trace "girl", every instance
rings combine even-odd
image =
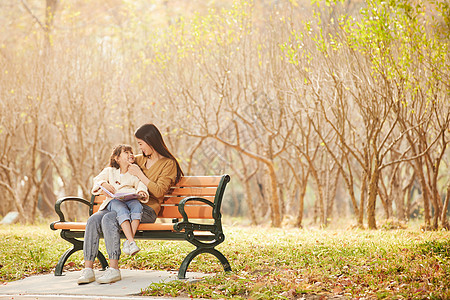
[[[117,214],[117,219],[126,237],[126,240],[123,245],[123,252],[129,255],[133,255],[140,251],[134,240],[134,234],[141,220],[143,208],[141,202],[146,203],[148,199],[147,187],[135,176],[130,174],[128,171],[129,166],[134,163],[134,157],[132,147],[128,145],[119,145],[114,148],[110,158],[110,166],[104,169],[99,175],[94,178],[94,185],[92,190],[92,194],[97,195],[103,193],[107,195],[106,200],[101,205],[99,210],[115,211]],[[135,193],[136,195],[133,200],[124,201],[115,196],[117,192],[130,194]]]

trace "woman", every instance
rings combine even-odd
[[[147,186],[149,194],[149,201],[143,205],[143,211],[141,223],[154,223],[160,210],[164,196],[172,185],[178,182],[183,174],[178,162],[168,149],[163,140],[161,133],[155,125],[151,124],[145,124],[136,130],[135,135],[136,140],[143,154],[135,157],[135,164],[130,165],[128,171],[132,175],[136,176]],[[112,283],[121,280],[121,278],[118,262],[121,254],[120,245],[120,227],[118,222],[116,213],[103,210],[96,213],[89,217],[86,225],[83,249],[85,264],[85,268],[78,280],[78,284],[83,284],[95,281],[95,275],[93,269],[93,263],[98,252],[100,235],[103,234],[109,259],[109,267],[102,276],[96,280],[100,283]],[[136,225],[132,226],[133,236],[137,229]]]

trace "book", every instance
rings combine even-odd
[[[100,185],[100,187],[109,197],[120,200],[121,201],[127,201],[135,199],[140,200],[144,198],[140,195],[136,193],[117,193],[113,194],[109,191]]]

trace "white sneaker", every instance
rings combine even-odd
[[[129,240],[125,240],[122,245],[123,249],[122,247],[122,252],[127,255],[130,255],[130,245],[128,241]]]
[[[112,283],[119,281],[121,278],[120,270],[112,268],[108,268],[102,276],[97,279],[97,282],[101,284]]]
[[[80,277],[78,278],[77,282],[80,286],[80,284],[85,284],[90,283],[94,281],[95,281],[95,275],[93,269],[85,269],[87,268],[83,269]]]
[[[140,249],[135,242],[131,242],[130,244],[129,242],[129,255],[133,256],[134,255],[140,251]]]

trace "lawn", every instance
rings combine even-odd
[[[264,227],[237,227],[225,226],[226,239],[218,248],[229,260],[234,272],[224,273],[221,264],[211,255],[202,255],[192,262],[188,271],[195,271],[213,274],[200,282],[190,283],[179,281],[150,285],[143,295],[156,296],[184,296],[227,299],[277,299],[316,298],[338,296],[350,298],[383,298],[450,299],[450,233],[445,231],[422,232],[418,229],[386,230],[345,230],[279,229]],[[58,232],[51,231],[46,224],[37,226],[23,225],[0,226],[0,273],[2,282],[16,280],[35,274],[52,272],[61,254],[68,249],[69,244],[60,238]],[[166,270],[178,270],[182,260],[194,247],[186,242],[156,241],[139,241],[142,251],[135,257],[122,257],[120,268]],[[82,251],[70,258],[67,270],[77,270],[82,268]]]

